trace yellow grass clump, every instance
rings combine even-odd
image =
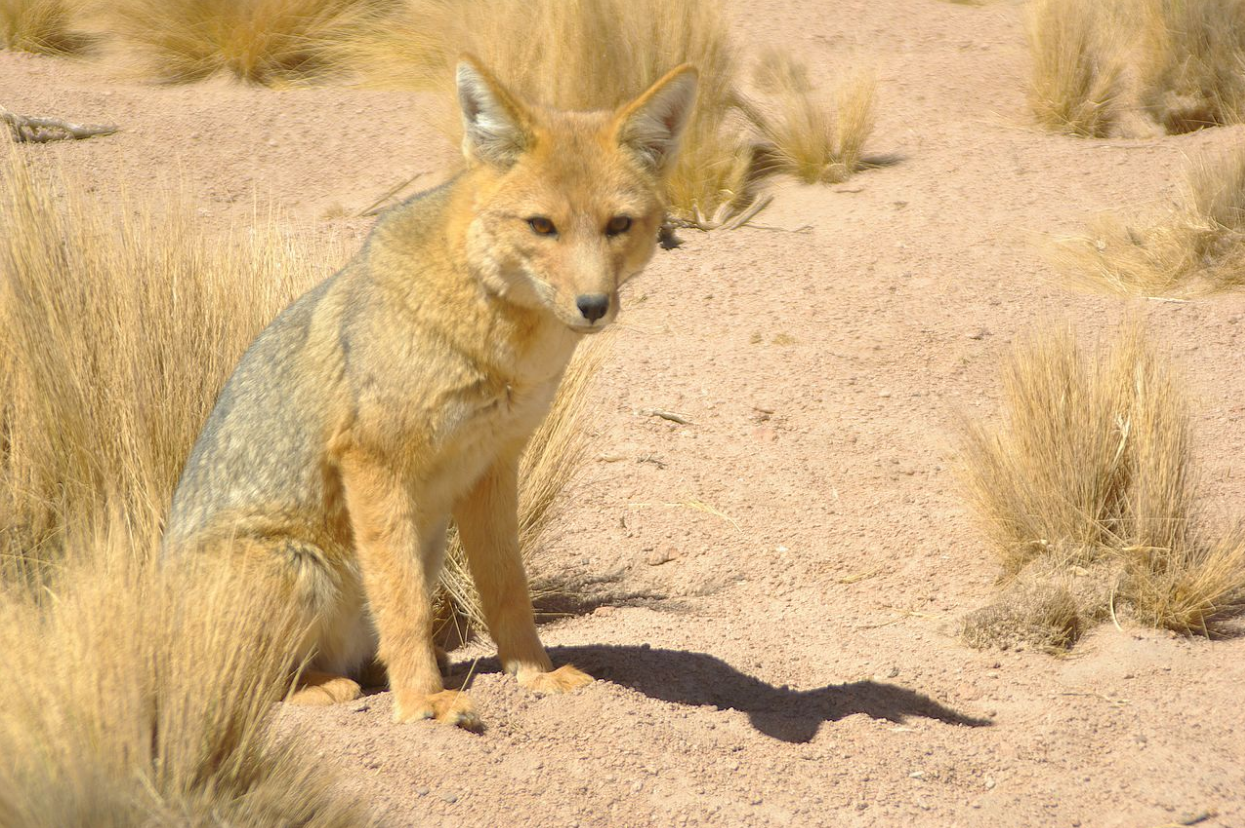
[[[287,691],[294,666],[282,643],[297,635],[280,608],[238,582],[236,573],[193,573],[155,564],[161,524],[182,462],[232,364],[264,323],[315,271],[263,231],[243,244],[202,238],[176,210],[158,216],[85,200],[60,180],[31,173],[19,160],[9,159],[0,186],[0,393],[0,650],[6,658],[0,688],[6,699],[0,723],[0,824],[22,826],[180,824],[353,826],[372,823],[366,811],[335,796],[330,776],[304,758],[302,743],[279,738],[273,730],[274,703]]]
[[[775,172],[791,175],[806,183],[841,183],[861,169],[864,145],[874,127],[875,83],[870,75],[857,73],[841,82],[830,100],[817,95],[810,84],[805,65],[786,56],[770,54],[763,58],[757,68],[755,83],[759,89],[771,91],[770,106],[754,107],[752,118],[765,138],[764,153],[766,167]]]
[[[139,563],[155,554],[154,539],[132,537],[123,520],[99,534],[75,540],[52,581],[36,599],[23,590],[0,588],[0,651],[6,656],[0,684],[5,700],[0,719],[0,824],[32,828],[83,825],[121,828],[138,825],[298,825],[341,828],[376,824],[368,810],[335,792],[332,775],[308,758],[309,746],[301,739],[278,736],[274,727],[276,704],[288,689],[292,668],[284,643],[298,634],[288,619],[237,575],[163,572]]]
[[[1205,156],[1192,162],[1188,168],[1182,201],[1163,216],[1135,219],[1111,213],[1096,218],[1085,236],[1060,241],[1055,254],[1056,263],[1072,281],[1123,295],[1186,297],[1245,288],[1245,150],[1235,149],[1222,156]]]
[[[103,9],[109,27],[147,58],[150,72],[169,83],[199,80],[226,71],[242,80],[262,84],[315,80],[337,70],[326,46],[347,39],[367,27],[395,6],[398,0],[116,0]]]
[[[969,616],[962,631],[966,640],[978,646],[1022,642],[1047,648],[1070,645],[1082,630],[1105,617],[1127,615],[1140,622],[1187,633],[1209,633],[1218,621],[1245,608],[1245,535],[1233,530],[1221,540],[1208,540],[1202,515],[1195,503],[1190,428],[1181,390],[1168,364],[1147,345],[1136,322],[1125,326],[1110,347],[1084,352],[1070,329],[1048,331],[1017,348],[1003,371],[1004,426],[995,428],[972,423],[964,428],[963,469],[969,497],[1002,566],[1004,590],[995,604]]]
[[[1185,132],[1210,126],[1242,122],[1245,111],[1245,0],[1035,0],[1029,12],[1028,33],[1032,58],[1031,105],[1039,121],[1052,129],[1090,137],[1147,137],[1155,134]]]
[[[7,49],[46,54],[67,54],[80,51],[89,40],[73,26],[81,4],[76,0],[0,0],[0,45]]]
[[[1086,137],[1101,137],[1107,134],[1114,122],[1120,89],[1120,76],[1123,66],[1112,43],[1104,42],[1105,31],[1102,22],[1106,16],[1100,4],[1083,0],[1034,0],[1028,11],[1026,30],[1033,66],[1030,88],[1030,104],[1039,122],[1052,129]]]

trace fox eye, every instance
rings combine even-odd
[[[622,215],[611,218],[606,227],[606,234],[610,236],[618,235],[627,232],[630,228],[632,224],[632,220],[629,216]]]
[[[527,219],[527,221],[532,230],[539,235],[547,236],[556,234],[557,231],[555,226],[551,220],[545,217],[538,216]]]

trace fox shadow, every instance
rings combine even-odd
[[[979,727],[992,725],[989,720],[972,717],[949,708],[918,692],[896,685],[866,680],[802,691],[783,686],[774,686],[739,671],[722,660],[703,653],[650,648],[646,646],[598,645],[549,648],[555,664],[571,663],[596,677],[627,687],[656,699],[691,706],[707,706],[722,710],[736,710],[746,713],[753,727],[765,735],[789,743],[810,742],[824,722],[832,722],[858,713],[900,724],[916,716],[958,726]],[[477,666],[482,672],[500,669],[495,658]]]

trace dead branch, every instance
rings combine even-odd
[[[695,229],[707,232],[718,229],[733,230],[747,224],[773,201],[773,195],[767,195],[753,201],[749,206],[739,213],[734,213],[734,205],[729,203],[721,205],[712,217],[705,216],[697,206],[695,210],[695,217],[691,219],[669,217],[663,226],[662,231],[678,229]]]
[[[16,143],[42,143],[59,140],[90,138],[94,136],[112,134],[118,131],[118,127],[114,125],[81,125],[58,119],[18,115],[0,105],[0,120],[7,124]]]

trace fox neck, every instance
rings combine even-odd
[[[506,291],[491,259],[472,249],[471,233],[476,195],[474,176],[468,171],[456,181],[448,210],[447,241],[455,274],[463,292],[464,316],[470,316],[475,324],[454,327],[454,339],[465,336],[459,347],[477,359],[484,358],[497,370],[510,374],[521,383],[541,383],[561,375],[582,335],[569,329],[532,296],[514,296]]]

